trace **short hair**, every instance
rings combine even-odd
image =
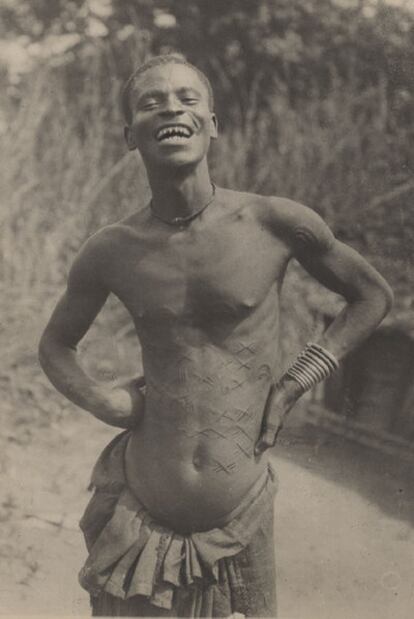
[[[158,66],[164,66],[170,64],[184,65],[193,70],[198,76],[206,88],[208,93],[208,101],[210,110],[214,110],[214,97],[212,87],[209,79],[203,72],[194,65],[187,61],[183,56],[176,54],[164,54],[153,57],[139,66],[130,76],[123,86],[121,93],[121,104],[124,117],[128,125],[132,122],[131,100],[130,99],[136,80],[147,71]]]

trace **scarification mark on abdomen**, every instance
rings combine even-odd
[[[237,358],[236,359],[237,363],[239,364],[239,368],[237,369],[242,369],[251,370],[251,365],[250,365],[246,362],[244,362],[241,360]]]
[[[249,408],[245,409],[235,408],[227,409],[219,415],[218,421],[221,421],[222,419],[226,419],[232,422],[232,423],[236,422],[240,422],[244,420],[250,419],[252,417],[252,413]]]
[[[232,385],[230,387],[229,385],[229,390],[235,390],[243,386],[246,382],[246,380],[242,380],[232,379],[231,381]]]
[[[254,356],[256,353],[255,346],[254,348],[254,343],[248,344],[244,344],[243,342],[239,342],[239,347],[235,354],[238,356],[247,353],[247,356],[251,356],[250,355]]]
[[[224,464],[220,462],[217,460],[212,460],[215,465],[213,468],[214,471],[218,473],[219,472],[224,472],[227,474],[231,474],[234,470],[236,466],[236,462],[232,462],[228,464]]]
[[[206,383],[209,387],[214,387],[215,385],[215,381],[209,376],[205,376],[202,378],[202,382]]]

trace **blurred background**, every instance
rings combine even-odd
[[[395,290],[395,307],[378,332],[346,361],[335,377],[316,390],[295,413],[281,440],[279,457],[358,493],[384,513],[410,524],[414,522],[411,477],[414,431],[414,122],[414,1],[386,0],[0,0],[0,141],[2,152],[0,212],[1,404],[0,472],[7,485],[0,511],[6,537],[0,551],[13,575],[5,608],[15,608],[17,598],[25,600],[33,612],[40,612],[42,602],[29,602],[48,580],[52,565],[61,564],[62,545],[72,535],[89,468],[109,433],[69,404],[49,386],[37,363],[37,342],[51,310],[63,290],[69,266],[84,240],[99,228],[147,204],[149,189],[142,163],[125,149],[119,99],[121,84],[138,64],[157,53],[179,52],[206,72],[213,85],[221,133],[209,157],[214,182],[233,189],[290,197],[316,209],[339,238],[356,248],[379,269]],[[283,364],[287,365],[306,341],[324,328],[341,306],[341,300],[313,283],[296,264],[290,265],[284,293]],[[137,345],[127,313],[111,298],[80,348],[85,366],[96,378],[106,380],[137,372],[140,363]],[[396,568],[383,569],[392,575],[383,587],[392,596],[401,584]],[[55,531],[58,551],[54,559],[45,555],[51,530]],[[80,609],[72,599],[62,612]],[[75,508],[67,514],[69,495]],[[50,482],[50,467],[58,472]],[[40,535],[36,546],[33,530]],[[309,574],[302,577],[305,589]]]

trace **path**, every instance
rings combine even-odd
[[[316,429],[308,430],[306,441],[301,437],[290,443],[285,438],[276,450],[275,463],[279,475],[280,487],[276,505],[276,545],[277,549],[279,612],[282,619],[410,619],[414,614],[413,572],[414,542],[412,511],[414,503],[408,486],[410,475],[395,462],[383,469],[378,463],[384,460],[376,454],[366,454],[360,448],[325,436],[322,443]],[[7,472],[7,486],[0,512],[2,543],[0,549],[0,605],[2,614],[70,615],[87,615],[89,611],[87,597],[77,584],[76,576],[85,554],[77,523],[88,498],[86,487],[91,467],[98,453],[115,432],[79,413],[62,421],[54,428],[47,428],[28,444],[22,444],[10,435],[3,445],[3,480]]]

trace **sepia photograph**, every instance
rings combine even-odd
[[[411,619],[414,615],[414,21],[414,0],[0,0],[0,142],[1,146],[0,311],[0,422],[0,617],[173,617],[313,619]]]

